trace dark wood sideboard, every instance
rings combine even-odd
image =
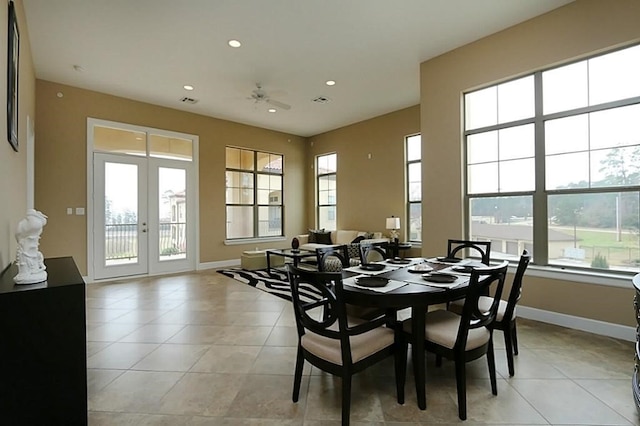
[[[12,265],[0,274],[0,424],[13,425],[87,425],[86,323],[85,302],[85,284],[72,257],[45,259],[48,276],[47,282],[27,285],[14,285],[13,278],[17,273],[17,267]]]
[[[634,307],[637,325],[636,332],[635,356],[634,357],[635,363],[632,381],[632,387],[635,404],[637,409],[640,411],[640,273],[634,276],[632,281],[635,289],[634,303]]]

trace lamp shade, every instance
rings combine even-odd
[[[398,217],[389,217],[391,218],[386,218],[386,229],[399,229],[400,227],[400,218]]]

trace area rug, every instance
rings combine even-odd
[[[220,269],[218,272],[226,276],[284,299],[291,301],[291,290],[286,273],[278,271],[274,271],[270,274],[263,270],[250,271],[239,268]],[[320,299],[320,293],[313,288],[303,284],[300,288],[301,298],[306,301],[314,301]]]

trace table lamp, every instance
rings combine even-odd
[[[400,227],[400,219],[401,218],[392,216],[393,217],[386,218],[386,229],[387,229],[391,230],[390,234],[393,241],[397,243],[398,241],[398,233],[397,231]]]

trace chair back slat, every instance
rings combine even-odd
[[[472,250],[478,253],[482,263],[489,266],[490,260],[491,241],[456,240],[454,239],[449,239],[447,247],[447,257],[454,258],[460,252],[464,250]]]
[[[523,278],[531,259],[529,252],[525,248],[520,258],[512,284],[507,302],[507,306],[503,317],[508,321],[512,319],[517,304],[521,297]]]
[[[360,244],[360,258],[361,264],[369,264],[371,261],[371,257],[372,255],[376,257],[374,261],[380,260],[384,260],[390,258],[390,255],[388,247],[388,243],[373,243],[369,244]]]
[[[464,350],[469,330],[482,327],[488,327],[495,320],[503,290],[508,264],[507,260],[498,265],[480,268],[475,268],[471,273],[470,281],[461,316],[460,324],[457,337],[456,346]],[[493,289],[492,303],[489,309],[485,311],[480,309],[478,301],[481,296],[488,294]]]

